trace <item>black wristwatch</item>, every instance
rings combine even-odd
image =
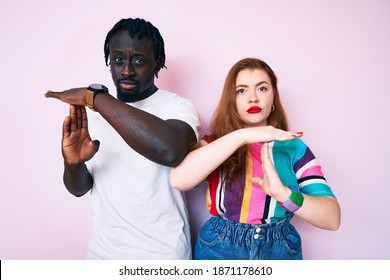
[[[86,90],[86,104],[91,110],[95,110],[94,103],[94,99],[96,94],[103,93],[108,93],[108,88],[101,84],[91,84]]]

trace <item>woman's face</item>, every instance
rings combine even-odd
[[[272,108],[274,98],[274,94],[270,79],[268,75],[264,70],[256,69],[244,69],[238,73],[236,80],[236,105],[238,113],[242,121],[249,127],[265,126],[269,124],[267,120]]]

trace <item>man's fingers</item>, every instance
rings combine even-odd
[[[70,124],[71,120],[69,116],[66,116],[63,122],[63,133],[62,131],[63,138],[66,138],[70,136]]]
[[[81,127],[84,128],[88,129],[88,120],[85,106],[81,106],[82,120],[82,122]]]
[[[77,123],[77,127],[78,129],[82,127],[82,111],[80,106],[76,106],[76,111]]]
[[[76,106],[70,105],[69,109],[70,123],[70,131],[73,132],[77,130],[77,113]]]
[[[47,98],[52,97],[52,91],[49,90],[43,95]]]
[[[57,98],[58,94],[58,92],[54,92],[54,91],[49,90],[43,95],[47,98]]]
[[[90,142],[92,147],[95,151],[98,151],[100,146],[100,141],[98,140],[94,140]]]

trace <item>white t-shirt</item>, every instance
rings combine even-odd
[[[184,194],[170,186],[169,181],[170,168],[153,162],[142,156],[129,147],[117,132],[97,113],[89,113],[89,129],[91,138],[100,140],[100,147],[98,153],[86,164],[94,179],[94,183],[91,193],[91,203],[94,227],[88,248],[87,259],[191,259],[191,243],[187,209]],[[198,112],[191,102],[168,91],[159,90],[148,98],[129,105],[150,113],[164,120],[171,119],[183,120],[193,128],[198,139],[198,131],[200,123]]]

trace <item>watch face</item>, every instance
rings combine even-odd
[[[96,93],[107,93],[108,91],[107,87],[103,86],[105,85],[99,84],[91,84],[89,87],[89,89]]]
[[[103,86],[104,85],[98,84],[92,84],[88,87],[98,90],[100,90],[104,89]]]

